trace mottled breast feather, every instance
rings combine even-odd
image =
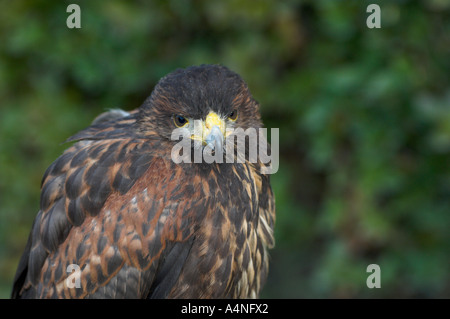
[[[17,270],[12,293],[12,298],[257,298],[267,276],[268,268],[268,249],[274,246],[275,203],[268,175],[261,174],[263,163],[173,163],[170,155],[173,142],[168,139],[171,118],[167,111],[176,111],[177,99],[191,98],[198,102],[193,110],[199,114],[205,110],[201,103],[222,101],[218,110],[226,113],[230,105],[240,108],[241,124],[250,127],[260,127],[258,107],[239,77],[223,67],[205,66],[175,73],[162,82],[140,109],[129,112],[114,110],[98,116],[91,126],[68,139],[72,144],[46,171],[42,180],[40,206]],[[180,89],[196,83],[198,94],[193,97]],[[74,282],[71,271],[78,266],[79,279]],[[226,85],[211,84],[210,77]],[[208,95],[204,88],[216,93]],[[182,108],[188,111],[187,101]],[[192,82],[184,81],[188,75]]]

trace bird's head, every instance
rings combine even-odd
[[[174,130],[183,128],[192,141],[193,147],[198,146],[216,148],[222,146],[225,138],[236,128],[246,129],[251,127],[256,129],[262,127],[259,111],[259,105],[253,98],[244,80],[236,73],[223,66],[215,65],[200,65],[176,70],[161,79],[150,96],[140,108],[140,127],[143,132],[156,132],[162,139],[177,143],[171,139]]]

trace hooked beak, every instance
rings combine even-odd
[[[223,138],[224,140],[223,134],[220,129],[218,125],[214,125],[210,131],[210,133],[206,136],[205,141],[207,146],[211,148],[213,150],[218,149],[222,149],[223,145]]]
[[[225,122],[214,112],[210,112],[207,116],[205,121],[201,121],[201,132],[197,132],[198,134],[191,135],[191,139],[196,140],[201,140],[203,145],[205,145],[209,147],[213,150],[217,149],[221,149],[223,147],[223,143],[225,132]]]

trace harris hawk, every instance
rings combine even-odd
[[[176,70],[160,80],[151,94],[138,109],[131,111],[113,110],[99,115],[88,128],[71,137],[68,141],[75,143],[50,165],[42,178],[40,208],[34,222],[14,279],[12,298],[257,298],[268,272],[268,249],[274,246],[273,230],[275,218],[275,204],[268,174],[261,173],[264,164],[260,161],[197,163],[185,162],[175,163],[170,153],[177,141],[172,139],[173,130],[199,120],[204,130],[200,135],[191,134],[194,147],[206,148],[213,141],[213,146],[221,146],[227,128],[262,128],[259,106],[241,77],[224,66],[212,65],[200,65]],[[67,282],[74,265],[78,267],[77,279]]]

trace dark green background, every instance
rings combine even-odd
[[[277,203],[276,247],[271,253],[270,276],[261,296],[275,298],[355,298],[450,297],[450,2],[446,0],[410,1],[137,1],[15,1],[0,1],[0,297],[8,297],[17,264],[39,205],[39,184],[45,169],[67,146],[60,143],[88,125],[95,116],[108,108],[135,109],[146,98],[159,78],[179,67],[209,63],[224,64],[240,74],[247,82],[255,98],[261,103],[263,119],[267,127],[280,128],[280,170],[271,177]],[[73,2],[81,5],[81,29],[68,29],[66,7]],[[381,6],[381,29],[368,29],[366,8],[372,2]],[[368,289],[366,267],[373,263],[381,266],[381,289]]]

